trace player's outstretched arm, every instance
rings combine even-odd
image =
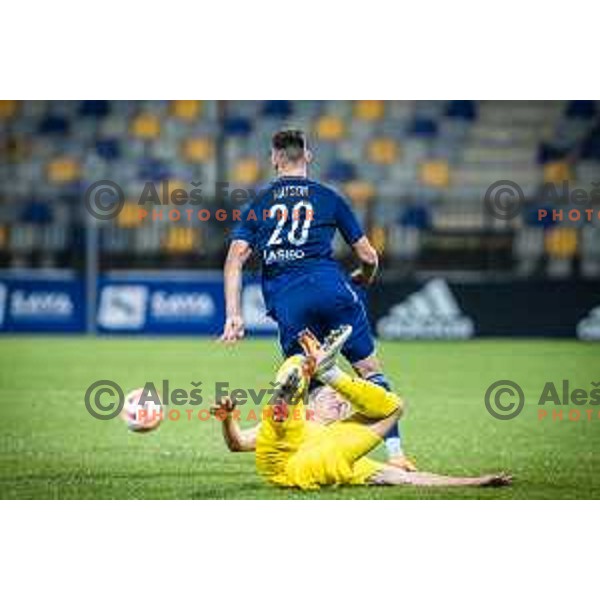
[[[409,485],[425,487],[498,487],[510,485],[512,481],[512,477],[503,473],[479,476],[475,477],[460,477],[448,476],[424,472],[409,472],[387,465],[372,477],[372,483],[380,485]]]
[[[378,255],[376,250],[371,244],[366,236],[363,236],[352,245],[354,253],[360,262],[360,267],[351,274],[351,278],[356,284],[363,285],[370,285],[373,281],[376,275],[378,268]]]
[[[259,425],[249,429],[243,430],[240,428],[236,418],[235,406],[230,398],[224,398],[221,402],[212,406],[210,410],[211,414],[218,416],[222,424],[222,432],[224,440],[228,448],[232,452],[250,452],[256,450],[256,439]]]
[[[220,339],[226,343],[234,343],[244,337],[244,324],[241,309],[241,297],[242,275],[243,266],[252,252],[250,245],[246,241],[240,240],[234,240],[230,246],[225,263],[224,270],[224,287],[226,307],[226,320],[223,333]]]

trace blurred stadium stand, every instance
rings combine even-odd
[[[120,184],[128,201],[116,220],[99,222],[103,268],[221,268],[229,222],[139,221],[136,204],[147,181],[190,190],[200,180],[205,206],[217,205],[214,192],[217,181],[229,181],[229,189],[251,187],[272,176],[269,161],[270,137],[279,127],[305,128],[316,157],[310,175],[339,187],[350,198],[382,255],[388,272],[455,271],[492,275],[502,272],[519,277],[600,277],[599,202],[595,202],[594,224],[566,219],[559,223],[537,219],[537,207],[561,207],[560,199],[550,204],[541,195],[545,183],[585,189],[589,194],[600,180],[600,103],[596,101],[258,101],[4,101],[0,102],[0,267],[80,267],[84,257],[84,192],[93,181],[108,179]],[[482,207],[486,189],[497,180],[514,180],[523,190],[528,202],[521,216],[509,221],[494,220]]]

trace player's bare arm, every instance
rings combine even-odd
[[[252,253],[252,249],[246,241],[240,240],[233,240],[230,246],[226,259],[224,269],[224,287],[226,307],[226,320],[224,330],[221,337],[221,341],[230,344],[234,343],[244,337],[244,324],[241,309],[241,296],[242,276],[243,266]]]
[[[378,268],[378,256],[377,252],[366,236],[363,236],[352,245],[353,252],[360,262],[360,266],[351,275],[352,280],[357,284],[368,286],[374,281]]]
[[[235,406],[230,398],[224,398],[221,402],[212,406],[210,410],[212,414],[219,414],[221,420],[223,437],[226,445],[231,452],[251,452],[255,450],[256,446],[257,431],[260,425],[244,430],[240,428],[236,415]]]

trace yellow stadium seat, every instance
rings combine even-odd
[[[17,111],[17,101],[13,100],[0,100],[0,118],[5,119],[13,117]]]
[[[168,201],[171,202],[174,190],[183,190],[189,195],[191,191],[190,184],[185,184],[187,183],[182,180],[173,179],[168,181],[167,186]],[[174,205],[169,204],[168,208],[175,207]],[[159,191],[162,195],[162,186]]]
[[[257,160],[253,158],[246,158],[238,161],[234,168],[233,175],[233,181],[240,184],[247,185],[251,185],[257,182],[260,176],[260,166]]]
[[[344,186],[344,190],[348,197],[357,205],[363,205],[371,200],[375,194],[375,188],[371,183],[367,181],[356,180],[348,183]]]
[[[140,114],[132,121],[131,130],[132,134],[143,139],[153,139],[159,136],[160,132],[160,122],[157,116],[150,114]]]
[[[547,254],[552,258],[564,259],[574,257],[577,252],[578,246],[578,240],[577,231],[572,228],[557,227],[549,230],[546,235],[545,240],[545,246]]]
[[[171,102],[171,114],[180,119],[189,121],[197,119],[200,115],[202,110],[202,102],[198,100],[176,100]]]
[[[385,251],[386,243],[386,231],[383,227],[379,226],[373,226],[370,233],[370,240],[373,246],[380,254]]]
[[[343,121],[338,117],[331,115],[324,115],[318,119],[315,129],[317,137],[324,140],[333,140],[333,141],[341,139],[345,133],[345,129]]]
[[[47,166],[47,175],[49,180],[54,183],[68,183],[78,179],[80,172],[80,166],[78,162],[70,158],[59,158],[51,161]]]
[[[443,160],[434,160],[425,162],[420,165],[419,173],[420,181],[424,184],[431,187],[444,188],[448,186],[450,177],[449,166],[447,162]]]
[[[396,144],[395,140],[388,138],[378,138],[371,141],[368,146],[367,153],[369,161],[370,161],[376,164],[384,164],[388,165],[394,163],[398,158],[399,153],[397,144]]]
[[[180,227],[174,226],[168,229],[167,235],[164,246],[167,251],[174,254],[190,252],[194,250],[196,235],[196,230],[188,227]]]
[[[569,165],[563,161],[549,162],[544,167],[544,183],[560,184],[571,179],[571,174]]]
[[[214,148],[213,141],[207,138],[192,138],[187,140],[183,144],[183,155],[188,162],[197,163],[204,163],[211,159],[214,153]]]
[[[383,101],[379,100],[360,100],[355,103],[354,110],[355,117],[361,120],[372,121],[382,120],[384,114],[385,106]]]
[[[140,206],[136,203],[130,202],[126,202],[118,215],[117,220],[118,226],[122,228],[134,228],[139,227],[142,221],[141,218]]]

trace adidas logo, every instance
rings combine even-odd
[[[600,340],[600,306],[599,306],[592,309],[587,317],[583,318],[577,325],[577,337],[582,340]]]
[[[387,315],[378,320],[376,328],[379,336],[385,339],[465,339],[474,336],[474,325],[473,320],[463,314],[450,289],[445,280],[437,278],[427,283],[421,290],[412,294],[403,302],[392,307]]]

